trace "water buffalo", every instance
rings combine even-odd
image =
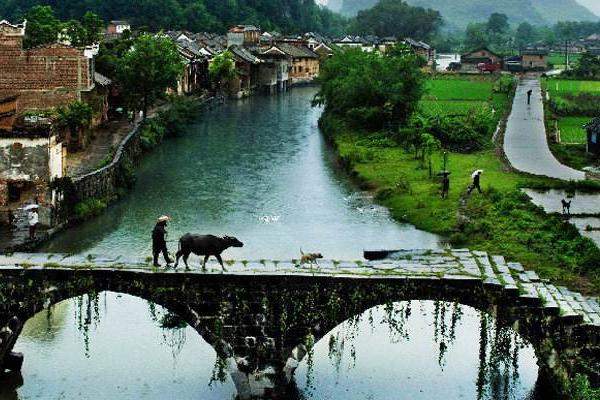
[[[226,271],[221,257],[221,253],[228,248],[233,247],[243,247],[243,243],[234,237],[226,236],[221,238],[213,235],[196,235],[188,233],[180,238],[179,243],[179,249],[176,254],[176,259],[175,268],[177,268],[180,257],[183,256],[183,260],[187,269],[189,269],[187,261],[190,254],[193,253],[200,256],[204,256],[204,261],[201,268],[205,269],[206,263],[210,256],[215,256],[220,264],[224,271]]]

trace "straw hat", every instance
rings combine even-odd
[[[164,215],[160,217],[159,217],[157,221],[160,222],[166,222],[170,220],[170,217]]]

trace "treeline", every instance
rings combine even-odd
[[[442,17],[437,11],[408,5],[405,0],[382,0],[374,8],[360,12],[356,17],[348,19],[316,4],[314,0],[55,0],[0,0],[0,17],[17,22],[28,17],[32,8],[42,5],[53,7],[55,18],[62,20],[81,20],[88,13],[94,13],[105,21],[126,19],[138,29],[151,31],[184,29],[196,32],[205,31],[223,33],[232,25],[249,24],[260,26],[263,30],[290,33],[318,32],[332,37],[341,36],[347,33],[366,35],[409,37],[421,40],[431,39],[438,31],[442,24]]]
[[[482,47],[487,47],[494,51],[504,54],[509,54],[523,48],[536,43],[540,43],[551,46],[560,44],[564,46],[564,42],[584,38],[595,33],[600,33],[600,22],[560,22],[552,26],[537,26],[525,21],[517,25],[512,25],[508,15],[500,13],[493,13],[486,22],[469,24],[464,32],[446,35],[444,41],[440,43],[437,48],[441,51],[449,51],[454,50],[467,51]]]
[[[375,6],[367,10],[359,11],[356,17],[351,20],[349,27],[350,32],[363,35],[367,34],[376,35],[380,37],[393,36],[400,38],[410,37],[420,40],[426,40],[430,39],[438,32],[441,27],[443,22],[441,14],[437,11],[420,7],[413,7],[403,0],[380,0]]]
[[[0,0],[0,18],[17,21],[23,18],[30,8],[37,5],[49,5],[55,10],[57,17],[63,20],[80,19],[87,12],[93,12],[106,21],[117,19],[126,19],[135,26],[153,31],[164,29],[186,29],[192,31],[202,31],[225,32],[228,27],[237,24],[251,24],[258,25],[265,30],[275,30],[285,33],[293,33],[315,31],[333,35],[342,34],[347,22],[345,19],[329,10],[319,6],[312,0]]]

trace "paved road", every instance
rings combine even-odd
[[[515,169],[523,172],[565,180],[585,180],[585,172],[573,169],[562,164],[555,158],[548,147],[544,122],[544,113],[540,83],[538,79],[523,79],[519,85],[514,100],[512,112],[508,120],[504,143],[504,149],[509,161]],[[527,105],[527,90],[533,90],[531,105]]]

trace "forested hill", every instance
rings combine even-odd
[[[510,23],[517,24],[525,21],[538,25],[550,25],[560,21],[597,21],[598,17],[588,9],[581,5],[575,0],[450,0],[406,0],[409,4],[437,10],[441,13],[448,27],[465,28],[468,23],[485,21],[491,14],[496,12],[508,15]],[[369,8],[376,4],[378,0],[343,0],[341,12],[346,15],[355,15],[359,10]]]
[[[95,12],[106,21],[116,19],[126,19],[138,27],[143,26],[152,30],[167,29],[187,29],[193,31],[212,31],[223,32],[228,27],[235,24],[255,24],[266,30],[277,30],[284,33],[315,31],[333,34],[341,33],[343,22],[340,17],[329,10],[318,6],[314,0],[0,0],[0,19],[18,21],[28,9],[35,5],[50,5],[61,19],[79,18],[87,11]]]

